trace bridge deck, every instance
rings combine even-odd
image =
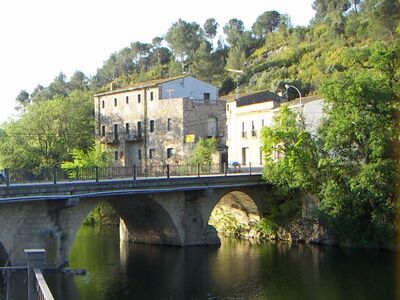
[[[106,180],[98,182],[92,180],[88,181],[60,182],[56,184],[50,183],[21,184],[9,186],[4,186],[0,188],[0,204],[25,201],[55,200],[64,200],[68,199],[100,197],[116,195],[120,195],[147,194],[165,192],[185,191],[202,190],[216,188],[253,186],[267,184],[262,179],[260,174],[247,175],[209,176],[205,176],[199,177],[195,176],[168,178],[155,178],[115,180]]]

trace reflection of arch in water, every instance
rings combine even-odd
[[[77,206],[73,208],[68,209],[68,214],[74,217],[74,222],[69,222],[65,229],[69,231],[65,233],[66,241],[64,249],[65,258],[67,257],[74,242],[77,233],[87,215],[101,203],[106,202],[112,206],[120,217],[120,238],[123,240],[128,240],[141,243],[172,245],[181,245],[181,238],[173,220],[165,208],[155,200],[147,197],[123,196],[113,196],[113,197],[90,199],[86,199]]]
[[[243,191],[231,191],[223,194],[218,198],[210,215],[208,223],[216,228],[219,233],[233,234],[233,231],[243,229],[250,229],[252,225],[256,223],[260,220],[262,208],[260,203],[254,200],[250,194]]]

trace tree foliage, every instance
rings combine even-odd
[[[195,165],[202,164],[210,164],[212,161],[212,156],[217,150],[216,145],[216,143],[217,145],[215,137],[207,139],[199,138],[198,142],[197,142],[192,154],[191,163]]]
[[[272,32],[276,30],[278,27],[280,23],[281,19],[281,15],[276,11],[268,11],[266,12],[265,12],[257,18],[256,22],[254,23],[252,27],[253,33],[261,38],[264,38],[267,34]]]
[[[320,161],[320,165],[328,176],[321,189],[321,210],[324,214],[327,223],[341,239],[362,244],[387,245],[393,242],[395,226],[394,217],[399,204],[395,201],[396,174],[398,170],[398,159],[393,153],[399,138],[399,121],[394,117],[398,115],[399,103],[399,83],[398,79],[399,53],[400,48],[395,49],[378,44],[368,49],[352,50],[348,55],[360,64],[355,65],[347,71],[336,75],[324,83],[321,90],[327,101],[327,118],[321,131],[326,157]],[[393,61],[397,67],[393,69],[389,66]],[[366,50],[370,55],[365,56]],[[393,71],[398,75],[393,76]]]
[[[263,151],[265,160],[263,174],[264,179],[286,190],[295,189],[310,193],[314,193],[318,186],[318,182],[319,174],[317,166],[318,166],[319,152],[317,143],[306,129],[301,116],[291,110],[286,105],[282,105],[279,112],[274,118],[274,123],[272,127],[264,127],[262,130]]]
[[[65,161],[61,163],[62,169],[68,170],[77,168],[92,167],[104,167],[111,166],[112,162],[112,156],[110,151],[106,149],[106,147],[97,140],[92,147],[87,151],[80,149],[71,149],[70,154],[73,161]]]
[[[4,125],[0,143],[0,164],[5,167],[12,168],[26,168],[33,169],[43,167],[51,167],[59,165],[61,161],[69,159],[69,151],[73,149],[87,149],[93,144],[94,121],[93,110],[92,94],[88,92],[74,92],[66,97],[58,96],[51,100],[38,102],[32,104],[27,107],[26,111],[18,120],[9,122]]]

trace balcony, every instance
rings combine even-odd
[[[119,142],[119,138],[118,134],[116,135],[113,133],[109,133],[103,136],[100,136],[100,142],[106,144],[118,144]]]
[[[127,132],[124,134],[124,138],[126,142],[133,142],[140,141],[144,138],[143,137],[142,131],[134,131],[130,130],[132,131]]]

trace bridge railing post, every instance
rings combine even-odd
[[[251,162],[249,162],[249,175],[252,175]]]
[[[10,185],[10,172],[9,168],[6,168],[5,171],[6,179],[5,177],[6,185],[8,188]]]
[[[99,168],[97,165],[95,168],[95,176],[96,182],[99,182]]]
[[[137,167],[135,163],[133,166],[133,180],[136,180],[137,172]]]
[[[39,269],[43,268],[44,264],[45,264],[46,250],[42,249],[25,249],[24,251],[25,253],[28,265],[28,279],[27,277],[28,285],[28,300],[34,300],[38,299],[37,294],[36,288],[35,287],[35,279],[34,268],[39,268]]]
[[[166,165],[167,179],[171,178],[170,177],[170,165],[168,164]]]
[[[57,184],[57,168],[55,165],[53,168],[53,183],[56,184]]]

